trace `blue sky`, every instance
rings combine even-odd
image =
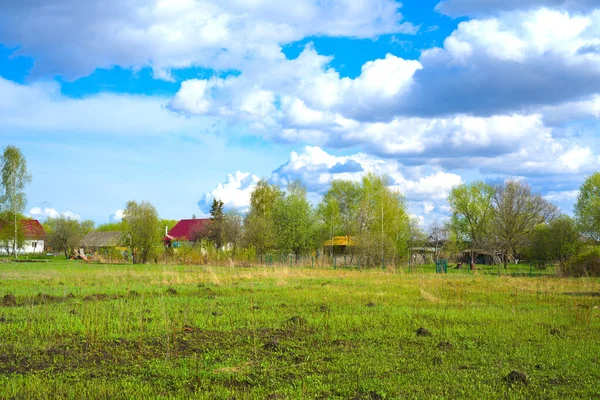
[[[293,179],[303,179],[315,202],[333,179],[358,179],[369,171],[388,175],[392,186],[407,195],[412,213],[426,224],[447,216],[446,195],[454,185],[479,179],[495,184],[507,179],[523,179],[569,214],[583,178],[599,169],[600,69],[600,3],[596,0],[461,0],[396,2],[392,0],[298,0],[292,3],[273,0],[108,0],[100,4],[85,0],[30,0],[0,5],[0,143],[19,146],[25,155],[34,180],[28,188],[28,214],[41,219],[62,214],[103,222],[118,218],[127,200],[149,200],[164,218],[178,219],[205,214],[212,197],[222,198],[228,207],[245,210],[253,186],[261,176],[284,186]]]

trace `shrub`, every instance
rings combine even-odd
[[[562,275],[576,277],[594,276],[599,278],[600,274],[600,246],[588,246],[570,259],[560,270]]]

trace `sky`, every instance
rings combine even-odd
[[[110,0],[23,0],[0,3],[0,146],[17,145],[25,155],[33,180],[27,188],[27,215],[40,219],[62,215],[104,223],[120,219],[127,200],[150,201],[163,218],[178,219],[206,216],[213,198],[220,198],[229,209],[247,210],[253,185],[262,177],[283,187],[299,178],[307,187],[311,201],[317,202],[333,179],[360,180],[368,171],[388,176],[391,186],[406,195],[411,213],[425,225],[448,217],[447,195],[454,185],[483,180],[493,185],[519,178],[570,215],[583,179],[600,168],[600,0],[415,0],[402,3],[391,0]]]

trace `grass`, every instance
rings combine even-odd
[[[319,270],[295,268],[244,268],[176,266],[88,265],[78,262],[57,261],[43,264],[0,264],[0,356],[0,398],[207,398],[255,398],[259,399],[312,398],[376,399],[389,398],[594,398],[600,391],[600,279],[560,279],[542,275],[518,277],[460,273],[443,275],[421,272],[409,274],[376,270]],[[511,382],[506,378],[512,370],[526,374],[525,382]],[[431,335],[417,336],[417,329],[425,328]]]

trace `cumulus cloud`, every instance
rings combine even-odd
[[[289,60],[283,57],[272,63],[256,65],[250,61],[238,77],[185,81],[170,105],[172,109],[186,113],[261,121],[268,119],[267,127],[276,119],[290,129],[342,125],[348,120],[385,122],[398,117],[443,117],[454,114],[489,116],[536,111],[541,107],[582,100],[600,92],[600,52],[593,50],[600,46],[600,8],[586,15],[571,15],[565,12],[541,8],[526,12],[507,13],[500,16],[462,22],[452,34],[445,39],[443,47],[424,50],[419,60],[408,60],[389,54],[384,58],[366,62],[357,78],[342,77],[328,65],[332,58],[319,55],[309,44],[297,59]]]
[[[312,199],[319,199],[330,186],[333,181],[339,179],[359,181],[369,172],[388,177],[390,187],[404,194],[409,201],[420,203],[427,200],[427,209],[433,210],[434,204],[442,205],[450,190],[464,181],[459,175],[443,171],[435,168],[407,167],[395,161],[385,160],[362,153],[345,156],[332,155],[319,147],[307,146],[300,152],[291,152],[289,160],[272,172],[268,180],[284,188],[291,182],[299,180],[305,184]],[[213,190],[204,194],[198,204],[202,210],[210,209],[213,198],[221,199],[227,207],[246,211],[250,203],[250,195],[259,178],[249,173],[238,173],[228,175],[225,183],[220,184]],[[339,165],[351,167],[339,169]]]
[[[229,209],[246,212],[250,204],[250,196],[254,188],[260,179],[258,176],[245,172],[238,171],[233,174],[228,174],[225,182],[219,184],[212,190],[204,195],[198,203],[198,205],[203,212],[208,214],[214,198],[220,200],[224,203],[224,209]]]
[[[34,207],[29,210],[28,215],[33,218],[44,220],[48,218],[53,218],[64,217],[70,219],[79,220],[82,218],[78,214],[68,211],[60,212],[53,208],[47,207],[43,208],[39,207]]]
[[[53,82],[40,82],[29,85],[19,84],[0,77],[0,129],[5,131],[24,130],[45,132],[56,131],[63,133],[71,133],[127,135],[151,135],[180,132],[184,130],[193,130],[197,132],[208,132],[215,122],[201,119],[191,120],[167,110],[164,106],[168,102],[168,98],[153,96],[144,96],[110,93],[97,94],[81,98],[71,98],[61,94],[60,86]]]
[[[420,60],[406,60],[389,54],[384,58],[365,63],[359,76],[353,79],[341,76],[329,65],[331,58],[320,55],[309,44],[295,60],[282,60],[265,68],[249,68],[236,77],[186,81],[168,107],[182,113],[220,118],[244,124],[263,136],[283,142],[298,142],[337,148],[360,147],[367,153],[386,158],[402,157],[409,164],[431,163],[448,168],[476,168],[486,173],[526,174],[581,173],[598,167],[598,160],[591,148],[589,137],[575,145],[569,140],[570,130],[563,127],[576,119],[591,118],[597,126],[600,111],[598,97],[600,90],[600,54],[583,49],[593,49],[600,41],[600,9],[585,15],[575,15],[543,8],[524,12],[505,13],[501,16],[463,22],[446,40],[443,47],[424,51]]]
[[[575,12],[588,12],[598,7],[598,0],[488,0],[484,1],[480,0],[444,0],[437,4],[435,9],[442,13],[453,17],[468,16],[483,16],[508,11],[533,9],[541,7],[553,8]]]
[[[124,213],[124,210],[120,209],[117,210],[109,215],[109,222],[118,222],[122,221]]]
[[[542,8],[531,11],[507,13],[500,16],[461,22],[458,27],[444,42],[444,47],[426,50],[421,56],[422,69],[415,73],[415,88],[411,96],[411,103],[406,105],[406,109],[397,111],[430,115],[464,112],[483,115],[529,110],[539,106],[577,100],[600,92],[600,53],[580,51],[600,43],[600,8],[588,14],[583,15]]]
[[[0,42],[19,47],[17,53],[35,57],[35,74],[61,75],[71,79],[87,75],[97,68],[152,66],[157,78],[171,79],[169,69],[196,66],[220,69],[239,69],[251,59],[271,60],[281,57],[280,45],[296,41],[308,36],[344,36],[369,38],[388,33],[416,33],[417,27],[402,20],[402,15],[399,11],[400,4],[392,0],[374,0],[367,2],[358,2],[351,0],[336,0],[324,2],[316,0],[298,0],[290,3],[277,0],[246,1],[236,0],[108,0],[101,2],[74,0],[29,0],[8,3],[0,9]]]

